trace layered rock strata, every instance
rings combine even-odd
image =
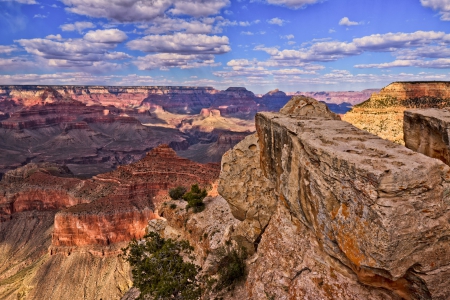
[[[85,180],[74,178],[68,168],[50,164],[31,164],[13,171],[7,172],[0,183],[0,299],[66,299],[68,292],[74,299],[118,299],[132,286],[128,264],[116,255],[133,238],[139,239],[144,235],[149,220],[159,218],[155,207],[168,199],[168,189],[181,185],[187,187],[196,183],[210,191],[216,197],[216,182],[221,167],[217,164],[201,164],[177,157],[175,152],[167,145],[162,145],[149,152],[143,160],[133,164],[120,167],[114,171]],[[218,215],[222,210],[216,209],[210,219],[221,220]],[[226,227],[226,221],[215,229]]]
[[[234,215],[252,224],[254,214],[247,214],[249,203],[261,204],[258,212],[267,214],[268,224],[260,236],[247,281],[247,289],[252,299],[260,299],[264,297],[305,299],[362,299],[447,299],[450,295],[447,279],[450,268],[450,250],[446,238],[450,233],[449,216],[450,168],[443,163],[367,133],[339,120],[333,115],[312,110],[306,113],[292,101],[279,113],[260,113],[255,117],[260,151],[259,156],[242,149],[248,145],[239,144],[226,155],[235,158],[234,164],[249,164],[247,160],[253,160],[254,166],[241,172],[244,177],[252,172],[257,175],[247,179],[246,190],[255,190],[261,186],[260,171],[273,185],[274,197],[266,192],[255,194],[252,201],[234,196],[237,186],[227,184],[235,178],[236,168],[229,168],[229,160],[223,159],[220,192],[229,203]]]

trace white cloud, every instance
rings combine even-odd
[[[94,72],[106,72],[119,69],[123,66],[118,63],[108,62],[114,60],[120,60],[132,58],[128,54],[121,52],[111,52],[110,50],[116,46],[116,44],[110,43],[95,43],[82,39],[74,39],[63,41],[56,41],[48,39],[23,39],[14,41],[21,45],[29,53],[35,56],[40,65],[46,65],[53,68],[68,68],[76,70],[80,70]]]
[[[216,20],[213,18],[203,18],[199,20],[189,20],[174,18],[162,17],[160,18],[156,18],[151,24],[145,31],[146,34],[157,34],[178,32],[195,33],[201,33],[205,34],[213,32],[213,24]]]
[[[169,11],[171,13],[175,15],[187,15],[197,17],[213,15],[218,14],[222,8],[226,7],[230,4],[230,0],[175,0],[171,2],[173,2],[174,8]]]
[[[148,22],[153,20],[158,17],[162,17],[166,13],[174,15],[187,15],[197,17],[219,14],[220,10],[230,4],[230,0],[154,0],[150,1],[134,0],[117,0],[113,1],[107,0],[98,0],[94,1],[80,0],[61,0],[64,4],[68,6],[67,10],[73,13],[98,18],[105,18],[120,22]]]
[[[221,64],[214,61],[214,55],[210,54],[195,54],[185,55],[173,53],[159,53],[157,54],[149,55],[142,57],[138,57],[133,63],[137,66],[139,70],[147,70],[160,69],[164,70],[175,67],[183,69],[198,68],[207,66],[211,67],[220,65]]]
[[[49,16],[40,14],[36,14],[32,17],[35,18],[46,18]]]
[[[17,2],[23,4],[37,4],[39,3],[34,0],[0,0],[0,2]]]
[[[59,34],[55,34],[57,35],[50,35],[46,36],[46,39],[61,40],[62,40],[62,36]]]
[[[273,18],[269,20],[267,20],[268,23],[274,25],[283,26],[287,21],[276,17],[274,18]]]
[[[288,7],[293,9],[297,9],[302,8],[308,5],[316,3],[321,2],[321,0],[266,0],[267,3],[275,5],[280,5]]]
[[[350,21],[348,17],[344,17],[339,21],[339,25],[344,26],[353,26],[360,25],[360,23],[354,21]]]
[[[106,29],[104,30],[100,30],[90,31],[84,35],[84,39],[91,42],[96,43],[111,43],[115,44],[120,43],[124,41],[128,38],[126,34],[122,31],[117,29]]]
[[[10,53],[18,50],[16,46],[14,45],[6,46],[8,45],[0,45],[0,54],[10,54]]]
[[[62,30],[63,31],[77,31],[80,33],[85,29],[91,28],[95,28],[96,27],[93,23],[89,22],[76,22],[72,24],[65,24],[60,26],[60,27]]]
[[[421,4],[425,7],[429,7],[433,9],[433,10],[437,10],[441,16],[441,20],[446,21],[450,21],[450,2],[447,0],[421,0]]]
[[[229,45],[228,37],[224,36],[210,36],[202,34],[196,34],[176,33],[172,35],[151,35],[131,41],[127,43],[128,48],[132,50],[139,50],[145,52],[159,52],[168,53],[191,54],[221,54],[229,52],[231,49]]]
[[[16,57],[12,58],[0,58],[0,71],[5,71],[18,70],[29,69],[35,67],[36,67],[36,63],[35,63],[24,58],[19,57]]]
[[[343,57],[348,56],[360,55],[365,52],[395,52],[403,49],[420,47],[434,43],[439,43],[450,44],[450,35],[443,32],[426,31],[419,31],[411,33],[398,33],[376,34],[354,39],[350,42],[328,41],[322,42],[318,42],[307,48],[303,48],[299,50],[290,50],[288,49],[282,50],[272,47],[257,46],[253,49],[268,52],[273,60],[297,60],[305,62],[318,61],[334,61]]]
[[[241,31],[241,34],[244,35],[248,35],[249,36],[254,35],[254,33],[249,31]]]
[[[280,36],[281,39],[286,39],[291,40],[289,39],[294,39],[294,35],[293,34],[289,34],[289,35]]]
[[[384,69],[382,68],[405,67],[419,67],[423,68],[442,69],[450,69],[450,59],[446,58],[441,58],[439,59],[426,61],[422,60],[396,60],[392,62],[376,64],[363,64],[355,65],[355,68],[377,68]]]

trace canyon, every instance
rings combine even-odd
[[[167,145],[160,145],[151,151],[142,159],[135,163],[119,167],[111,172],[97,175],[90,179],[75,178],[68,168],[49,163],[32,164],[7,172],[0,182],[0,256],[2,262],[0,266],[0,298],[5,299],[27,298],[34,299],[63,299],[67,292],[71,292],[74,298],[94,299],[98,298],[115,299],[120,298],[131,286],[129,267],[118,255],[130,240],[143,238],[149,220],[159,218],[156,207],[168,199],[168,190],[177,186],[189,186],[196,183],[210,191],[214,195],[220,168],[219,164],[199,164],[177,156],[174,150]],[[97,278],[106,278],[101,282]]]
[[[117,166],[132,163],[144,157],[146,152],[163,143],[169,144],[180,155],[201,162],[220,162],[220,157],[239,141],[237,137],[243,138],[255,130],[253,119],[255,114],[260,111],[278,111],[292,97],[279,90],[273,90],[264,95],[258,96],[242,87],[231,87],[222,91],[209,87],[181,87],[147,86],[125,87],[102,86],[29,86],[0,86],[0,178],[5,172],[30,163],[52,162],[65,165],[76,175],[84,178],[114,170]],[[351,103],[343,103],[338,99],[345,99],[352,103],[364,101],[367,93],[348,92],[334,93],[324,98],[336,112],[343,113],[350,109]]]
[[[125,114],[131,107],[110,107],[110,118],[134,118],[144,127],[177,130],[187,143],[157,145],[133,163],[117,165],[114,170],[87,178],[75,175],[70,164],[55,162],[30,163],[5,173],[0,183],[0,258],[0,299],[63,299],[69,290],[77,298],[135,299],[137,294],[132,288],[129,266],[118,255],[131,238],[140,239],[147,231],[158,231],[162,236],[187,240],[194,246],[195,261],[206,275],[216,276],[224,249],[244,247],[248,252],[246,278],[233,288],[209,294],[205,298],[242,299],[449,299],[448,282],[450,266],[449,226],[450,155],[448,133],[450,113],[446,108],[448,82],[413,83],[395,82],[383,89],[345,115],[338,115],[323,103],[298,94],[282,106],[279,112],[272,111],[281,104],[285,94],[279,91],[271,91],[274,101],[244,108],[239,106],[251,98],[251,93],[241,88],[232,88],[225,92],[237,95],[227,109],[213,103],[207,108],[179,113],[181,105],[170,110],[150,101]],[[209,191],[204,212],[196,213],[186,209],[186,202],[168,198],[168,189],[181,185],[187,187],[196,182]],[[395,116],[404,146],[364,130],[344,121],[355,113],[369,127],[373,127],[388,114]],[[28,126],[46,128],[34,112],[38,107],[54,108],[54,102],[17,110],[4,120],[8,126]],[[92,108],[92,118],[101,118],[106,103],[86,104],[73,99],[53,97],[62,111]],[[217,161],[225,151],[220,163],[203,164],[180,157],[176,153],[198,160],[202,157],[215,157],[210,161]],[[14,114],[23,112],[35,123],[14,121]],[[203,92],[198,94],[192,103],[203,103]],[[69,119],[72,127],[83,126],[78,119]],[[255,121],[248,120],[249,114],[256,114]],[[258,109],[271,105],[271,112]],[[239,130],[230,132],[230,124]]]

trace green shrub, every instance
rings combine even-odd
[[[191,190],[188,192],[184,194],[182,198],[188,202],[186,209],[192,208],[195,213],[203,211],[205,207],[205,203],[204,205],[203,200],[207,195],[207,193],[205,189],[201,190],[198,185],[199,184],[195,184],[191,186]]]
[[[177,208],[177,205],[175,203],[171,203],[173,204],[170,204],[170,209],[172,209],[172,210]]]
[[[181,186],[179,186],[175,188],[169,190],[169,195],[173,200],[177,200],[182,198],[182,197],[186,192],[186,188]]]
[[[164,239],[157,233],[151,232],[144,236],[144,242],[132,241],[126,248],[122,249],[125,260],[129,262],[132,270],[133,285],[139,289],[141,293],[139,298],[143,300],[145,295],[150,295],[156,299],[166,300],[167,299],[178,299],[188,300],[199,299],[201,295],[201,288],[197,276],[199,271],[199,267],[189,262],[184,262],[183,257],[187,257],[193,259],[191,253],[193,249],[187,241],[177,241],[170,239]]]
[[[239,281],[245,277],[246,269],[245,264],[245,260],[247,257],[247,252],[245,248],[241,248],[239,251],[235,249],[231,250],[222,249],[222,258],[219,265],[218,271],[219,277],[216,289],[222,289],[231,286]]]

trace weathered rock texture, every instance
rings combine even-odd
[[[405,146],[408,148],[431,157],[439,159],[449,166],[450,162],[450,144],[449,140],[450,126],[450,112],[445,109],[417,109],[415,110],[408,110],[404,112],[404,134]]]
[[[262,212],[272,213],[267,227],[263,232],[247,280],[247,288],[252,300],[272,296],[276,299],[400,299],[446,299],[450,297],[447,278],[450,271],[450,248],[446,237],[450,234],[449,216],[450,168],[441,162],[430,158],[357,129],[350,124],[337,120],[333,114],[322,114],[316,110],[305,113],[292,114],[293,101],[281,110],[290,113],[260,113],[255,117],[260,150],[260,167],[265,177],[274,184],[275,197],[270,199],[267,194],[261,194]],[[235,176],[235,169],[227,167],[228,161],[223,160],[220,191],[233,209],[247,206],[246,198],[232,197],[226,186]],[[255,155],[241,150],[244,145],[239,144],[227,156],[237,156],[236,164],[245,164]],[[245,189],[250,190],[260,186],[261,176],[255,176],[255,180],[248,180]],[[270,205],[278,208],[270,210],[263,210]],[[245,215],[245,222],[251,222]]]
[[[403,137],[403,114],[406,109],[411,108],[441,108],[449,106],[450,102],[450,82],[395,82],[382,89],[379,93],[375,93],[366,101],[355,106],[343,116],[343,120],[348,122],[359,128],[370,132],[381,137],[395,142],[399,144],[404,144]]]

